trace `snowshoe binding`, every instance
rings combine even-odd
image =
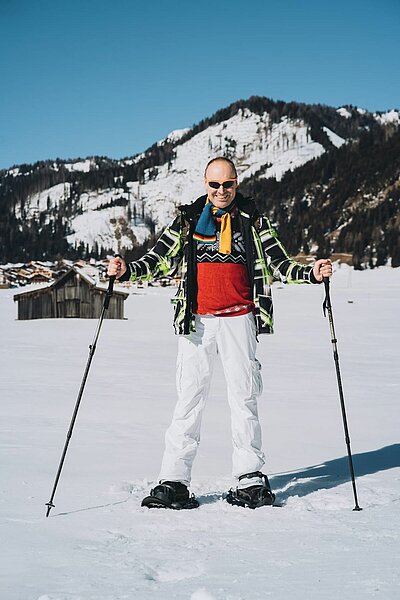
[[[250,479],[258,477],[263,480],[262,484],[257,483],[248,487],[242,488],[230,489],[226,497],[226,500],[229,504],[253,509],[267,505],[273,505],[275,500],[275,495],[272,491],[268,479],[268,477],[260,472],[253,472],[239,477],[239,482],[244,479],[248,478]]]
[[[190,497],[188,487],[180,482],[168,481],[164,481],[152,489],[149,496],[145,497],[142,501],[141,506],[152,508],[167,508],[177,510],[186,509],[190,509],[199,507],[199,503],[193,493]]]

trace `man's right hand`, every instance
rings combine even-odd
[[[114,276],[118,279],[123,276],[124,273],[126,272],[127,268],[125,261],[120,257],[114,257],[110,259],[107,271],[108,276]]]

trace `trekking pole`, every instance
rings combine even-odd
[[[363,509],[359,507],[357,495],[355,475],[350,444],[350,439],[346,414],[343,390],[339,365],[339,358],[337,348],[337,341],[335,333],[332,310],[330,295],[330,282],[329,278],[324,277],[325,295],[325,299],[323,303],[323,311],[325,317],[327,310],[329,320],[331,336],[331,340],[333,347],[333,354],[335,363],[338,387],[345,435],[345,439],[347,447],[348,460],[352,483],[355,504],[354,511],[360,511]]]
[[[55,506],[53,502],[68,448],[77,416],[83,393],[93,357],[96,349],[96,346],[103,320],[106,310],[108,310],[110,301],[113,293],[113,288],[116,277],[111,275],[109,282],[100,317],[97,326],[93,342],[89,347],[89,355],[83,377],[76,402],[73,414],[59,465],[50,499],[48,503],[46,503],[47,508],[46,517],[48,517],[52,508]]]

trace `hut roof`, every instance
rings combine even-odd
[[[103,283],[97,282],[98,272],[96,268],[89,266],[84,267],[84,268],[74,265],[65,273],[61,275],[58,279],[51,283],[37,284],[30,286],[22,292],[14,295],[13,298],[15,302],[22,297],[32,295],[39,293],[44,293],[48,290],[55,287],[61,287],[73,274],[77,274],[91,287],[102,292],[108,291],[108,282]],[[129,297],[129,293],[113,288],[113,295],[119,295],[125,298]]]

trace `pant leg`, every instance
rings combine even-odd
[[[188,485],[191,480],[191,470],[200,440],[200,432],[202,416],[206,400],[209,392],[214,362],[216,355],[216,333],[217,319],[213,317],[204,317],[196,316],[196,331],[187,336],[181,336],[179,340],[176,377],[177,392],[178,398],[171,424],[165,435],[165,447],[159,480],[165,480],[180,481]]]
[[[258,414],[257,401],[262,392],[261,364],[255,358],[257,341],[255,324],[253,315],[250,313],[245,315],[232,317],[221,317],[217,335],[217,344],[222,362],[228,390],[228,399],[231,411],[232,438],[233,444],[233,476],[237,478],[241,475],[262,469],[265,459],[262,449],[262,437]]]

